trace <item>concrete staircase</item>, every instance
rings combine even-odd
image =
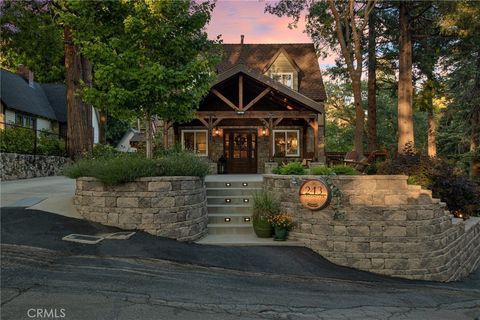
[[[209,235],[254,235],[251,219],[251,206],[253,193],[262,189],[262,183],[261,176],[255,176],[257,177],[238,175],[219,175],[215,176],[210,176],[210,179],[206,180],[207,194],[208,224],[208,231]]]

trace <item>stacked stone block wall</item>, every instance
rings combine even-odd
[[[294,217],[296,226],[289,236],[300,241],[329,260],[337,264],[386,275],[412,279],[443,281],[451,281],[461,279],[477,268],[480,262],[480,218],[474,218],[464,221],[453,217],[440,200],[432,198],[431,192],[418,186],[408,185],[406,176],[339,176],[330,178],[343,194],[342,203],[343,207],[338,211],[345,214],[336,214],[331,206],[319,211],[313,211],[303,208],[299,202],[298,192],[303,179],[320,178],[316,176],[294,177],[290,176],[264,175],[264,188],[278,195],[285,211]]]
[[[149,177],[137,179],[136,181],[116,186],[106,186],[96,179],[88,177],[77,178],[74,203],[78,211],[85,219],[107,225],[129,230],[142,230],[153,235],[166,237],[184,241],[191,241],[199,239],[207,233],[206,191],[203,178],[193,177]]]
[[[32,178],[50,176],[61,175],[65,165],[71,163],[70,159],[63,157],[54,156],[32,155],[9,153],[0,153],[0,160],[1,164],[0,171],[0,178],[2,181]]]

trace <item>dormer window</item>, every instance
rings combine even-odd
[[[293,89],[293,73],[279,72],[273,72],[269,74],[271,75],[270,76],[273,80],[277,81],[290,88]]]

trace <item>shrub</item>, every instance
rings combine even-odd
[[[276,169],[277,174],[286,175],[301,175],[305,174],[305,170],[303,166],[300,162],[294,161],[296,162],[291,162],[287,164],[282,166],[277,170]]]
[[[206,159],[201,158],[192,153],[183,151],[176,153],[172,153],[163,157],[157,160],[160,168],[159,175],[166,176],[198,176],[203,177],[209,173],[209,165]]]
[[[358,173],[358,171],[354,168],[350,166],[344,165],[334,165],[330,167],[336,175],[357,175]]]
[[[39,136],[37,150],[38,154],[48,155],[53,156],[65,156],[66,151],[65,146],[65,141],[60,138],[56,134],[47,132],[48,131],[42,131]]]
[[[0,130],[0,151],[9,153],[32,154],[34,147],[35,134],[31,128],[15,127],[9,127]]]
[[[84,159],[77,162],[64,170],[64,174],[71,178],[77,178],[85,176],[94,177],[98,179],[103,183],[107,185],[115,185],[129,182],[141,177],[152,176],[157,176],[159,171],[160,171],[157,163],[153,160],[134,154],[126,154],[121,156],[110,158]]]
[[[333,175],[331,174],[340,175],[357,175],[358,173],[354,168],[349,166],[343,165],[334,165],[329,167],[325,166],[322,166],[314,167],[310,169],[310,173],[314,175]]]
[[[398,156],[395,159],[386,161],[378,165],[378,174],[403,174],[409,176],[407,183],[421,185],[423,188],[432,190],[433,197],[439,198],[446,203],[450,211],[456,211],[463,212],[469,215],[480,215],[480,190],[479,186],[453,164],[441,159],[434,159],[408,149],[406,153]]]
[[[116,157],[125,154],[112,146],[107,144],[95,144],[93,147],[92,153],[89,157],[95,159],[99,158],[103,159]]]
[[[137,178],[151,176],[196,176],[203,177],[208,173],[209,167],[206,161],[188,153],[181,153],[164,157],[160,159],[146,159],[143,155],[128,153],[119,153],[109,157],[102,157],[83,159],[68,167],[64,170],[64,174],[71,178],[77,178],[85,176],[94,177],[98,179],[106,185],[115,185],[133,181]]]
[[[252,200],[252,209],[253,213],[252,216],[253,220],[266,219],[270,218],[272,215],[276,215],[281,211],[281,206],[279,200],[273,194],[263,190],[259,191],[253,193]]]
[[[310,173],[313,175],[330,175],[334,174],[334,171],[332,169],[332,168],[325,166],[317,166],[310,169]]]
[[[155,158],[159,158],[170,155],[175,154],[185,153],[186,152],[183,148],[181,144],[177,143],[172,146],[173,147],[165,148],[161,145],[155,147],[153,153]]]

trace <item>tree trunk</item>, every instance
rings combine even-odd
[[[364,155],[363,141],[364,123],[365,114],[362,106],[361,91],[361,84],[360,79],[361,75],[357,75],[352,81],[352,87],[354,98],[355,109],[356,117],[355,126],[354,149],[357,153],[360,158]]]
[[[470,152],[472,156],[471,160],[469,173],[470,177],[475,178],[480,178],[480,158],[479,154],[480,140],[480,108],[477,104],[471,112],[474,112],[471,115],[471,127],[470,148]],[[476,70],[475,85],[474,92],[480,92],[480,52],[477,52]]]
[[[428,129],[427,140],[428,148],[427,152],[429,157],[434,158],[437,156],[436,135],[437,128],[437,124],[433,111],[433,106],[431,106],[428,111]]]
[[[147,112],[145,117],[146,125],[145,135],[146,147],[146,158],[151,159],[152,157],[153,152],[152,141],[152,135],[151,116],[149,112]]]
[[[78,95],[78,91],[81,87],[82,79],[87,85],[91,85],[91,66],[90,62],[79,54],[78,49],[73,43],[71,32],[69,28],[65,26],[64,31],[65,67],[65,79],[67,90],[67,152],[69,157],[73,159],[79,159],[83,153],[90,153],[92,149],[93,136],[92,127],[92,112],[91,107],[86,105]]]
[[[407,5],[405,1],[400,2],[400,10],[399,23],[400,27],[399,48],[399,70],[398,93],[398,153],[400,154],[404,153],[406,147],[410,144],[414,147],[413,113],[412,104],[413,93],[412,72],[412,49],[411,32],[409,22],[409,18]]]
[[[480,130],[478,129],[480,126],[480,118],[475,121],[472,120],[472,134],[470,142],[470,152],[472,155],[472,161],[471,159],[469,174],[471,178],[479,178],[480,176],[480,158],[478,155],[478,150],[480,143]]]
[[[100,116],[99,123],[99,143],[105,145],[107,144],[106,138],[107,126],[107,114],[105,110],[100,110],[99,113],[99,118]]]
[[[375,9],[372,10],[369,22],[368,45],[368,112],[367,125],[368,129],[367,133],[368,141],[368,151],[371,152],[375,151],[377,149],[376,142],[376,40],[375,17]]]

